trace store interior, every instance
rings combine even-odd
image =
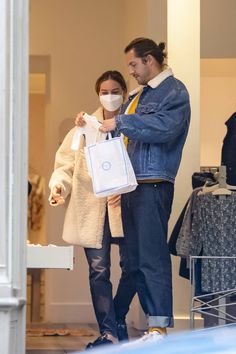
[[[131,91],[137,84],[129,77],[123,56],[123,49],[134,37],[150,37],[157,42],[164,41],[168,44],[167,0],[123,0],[115,1],[103,0],[99,1],[87,0],[30,0],[29,26],[29,179],[33,187],[29,200],[28,229],[28,242],[33,244],[67,246],[61,237],[65,207],[52,208],[48,202],[49,191],[48,182],[53,169],[55,154],[67,132],[73,127],[76,114],[81,111],[92,113],[99,104],[93,84],[101,72],[114,68],[122,72]],[[194,109],[192,125],[185,149],[185,153],[177,180],[177,191],[169,227],[171,232],[184,205],[191,192],[191,179],[193,172],[221,166],[221,150],[226,131],[225,123],[236,110],[235,90],[236,84],[236,24],[235,20],[236,4],[235,0],[202,0],[200,15],[200,87],[196,86],[196,95],[200,103],[199,116]],[[27,326],[36,323],[74,323],[85,324],[96,323],[89,291],[87,264],[82,247],[74,246],[74,271],[63,269],[42,269],[35,272],[28,271],[27,284]],[[179,257],[173,257],[174,310],[176,319],[175,331],[189,329],[190,287],[189,281],[179,276]],[[139,330],[145,329],[145,320],[136,297],[132,304],[128,318],[128,325]],[[111,277],[115,293],[120,274],[118,249],[115,245],[112,250],[112,272]],[[203,324],[201,316],[196,316],[196,326],[201,328]],[[186,55],[183,60],[191,63],[191,56]],[[33,281],[37,293],[32,296]],[[176,12],[182,10],[176,6]],[[180,46],[179,51],[186,50]],[[186,72],[190,76],[194,73]]]

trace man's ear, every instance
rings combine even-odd
[[[145,63],[145,64],[149,62],[150,64],[152,62],[153,58],[149,53],[147,56],[143,58],[143,63]]]
[[[146,58],[147,58],[147,61],[151,62],[149,63],[153,62],[153,58],[154,59],[152,55],[148,54]]]

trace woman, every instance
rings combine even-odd
[[[66,197],[68,202],[63,231],[63,240],[73,244],[78,244],[84,248],[89,267],[89,278],[91,294],[95,313],[101,334],[94,342],[87,345],[87,349],[103,344],[111,344],[121,340],[128,339],[125,316],[129,309],[129,306],[136,291],[134,281],[127,271],[124,241],[121,236],[123,232],[120,213],[120,196],[114,196],[107,198],[98,198],[94,196],[91,179],[88,173],[84,155],[85,135],[80,140],[79,150],[75,151],[71,150],[72,140],[77,126],[68,133],[56,154],[55,169],[51,177],[49,184],[51,191],[49,199],[52,205],[64,204]],[[112,117],[118,113],[127,92],[127,88],[123,76],[117,71],[107,71],[98,78],[95,87],[102,105],[92,114],[101,122]],[[110,279],[110,251],[113,242],[120,244],[120,262],[122,273],[116,296],[113,303],[112,286]],[[76,118],[77,124],[81,126],[85,125],[83,118],[83,111]]]

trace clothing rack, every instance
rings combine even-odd
[[[191,286],[190,295],[190,328],[194,329],[195,325],[195,315],[196,313],[214,317],[218,318],[218,325],[226,325],[226,323],[236,323],[236,316],[229,314],[228,310],[230,306],[236,305],[236,302],[227,303],[227,297],[236,295],[236,289],[231,289],[222,291],[207,293],[209,294],[195,296],[195,264],[197,259],[218,259],[222,260],[227,259],[236,259],[236,256],[190,256],[190,282]],[[224,191],[220,193],[220,197],[225,197],[224,194],[227,195],[226,191],[227,192],[232,193],[227,189],[226,176],[226,166],[219,166],[217,173],[218,175],[218,190]],[[215,309],[215,314],[209,311]],[[211,173],[215,168],[216,167],[211,167]]]
[[[227,297],[232,296],[236,296],[236,289],[231,289],[223,291],[214,292],[203,295],[195,296],[195,264],[197,259],[236,259],[236,256],[190,256],[190,328],[193,329],[195,328],[195,315],[198,314],[214,317],[218,319],[218,325],[226,325],[226,323],[236,323],[236,316],[231,315],[228,311],[230,306],[236,305],[235,301],[227,303]],[[215,309],[215,314],[209,311]]]

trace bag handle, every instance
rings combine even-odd
[[[112,135],[111,132],[108,132],[107,134],[108,140],[112,139]]]
[[[99,130],[98,131],[96,139],[96,143],[100,143],[99,142],[112,139],[112,137],[111,132],[105,133],[104,133]]]

